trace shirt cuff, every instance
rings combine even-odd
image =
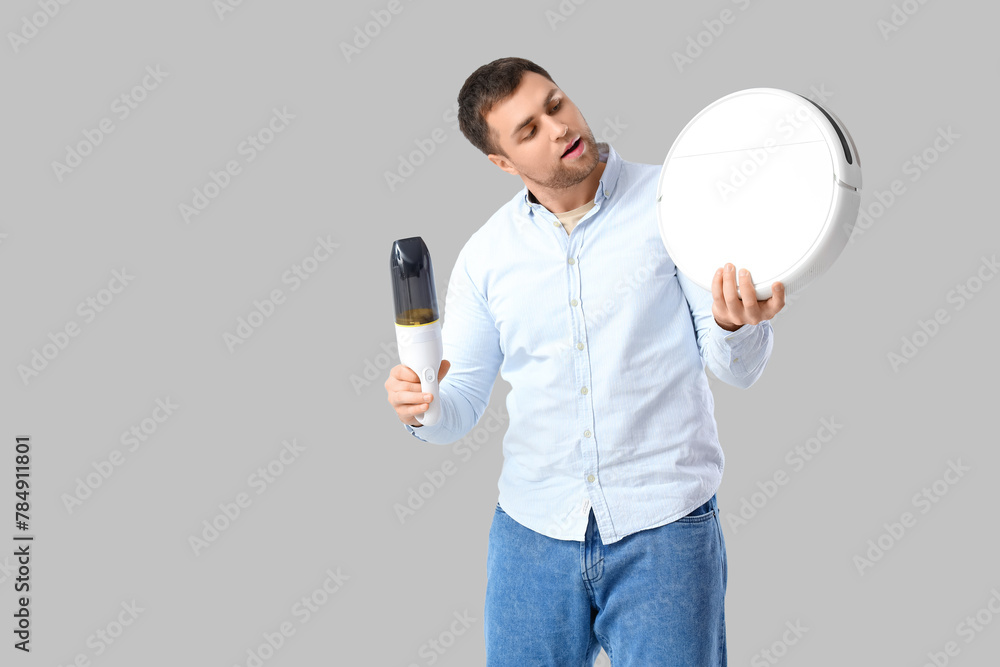
[[[411,435],[417,439],[427,443],[436,444],[435,439],[438,434],[442,432],[442,424],[443,420],[439,420],[438,423],[431,426],[424,425],[418,428],[415,428],[407,424],[401,422],[404,427]]]
[[[755,325],[745,324],[735,331],[728,331],[720,326],[713,316],[711,322],[716,334],[719,339],[724,341],[732,346],[737,344],[753,334],[764,326],[770,320],[763,320]]]
[[[449,444],[455,428],[454,424],[460,420],[453,415],[450,403],[445,391],[440,391],[435,399],[440,402],[440,417],[436,424],[416,427],[400,422],[409,433],[416,439],[432,444]]]

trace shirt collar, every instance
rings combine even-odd
[[[595,205],[606,199],[610,198],[616,185],[621,169],[622,161],[620,157],[610,144],[605,142],[599,142],[597,146],[600,161],[606,164],[595,195],[594,201]],[[533,197],[526,185],[522,190],[518,199],[521,211],[525,215],[532,213],[535,208],[545,208]]]

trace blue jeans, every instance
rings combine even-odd
[[[724,607],[727,578],[726,550],[715,494],[706,503],[674,522],[636,533],[608,546],[602,544],[592,508],[584,541],[559,540],[539,534],[516,522],[497,504],[489,535],[484,623],[488,667],[592,667],[602,646],[615,667],[723,667],[727,666]]]

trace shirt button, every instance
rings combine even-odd
[[[582,342],[578,342],[580,343],[577,343],[577,348],[581,350],[584,349],[584,345]]]
[[[570,265],[574,265],[576,262],[576,260],[572,257],[571,256],[568,260],[568,262]]]
[[[588,475],[587,480],[589,482],[594,482],[595,480],[595,476],[591,474],[592,475]]]
[[[554,221],[553,224],[556,228],[557,227],[561,226],[561,223],[558,221]]]
[[[571,305],[575,307],[578,306],[578,301],[577,299],[574,299],[571,301]]]
[[[591,437],[591,432],[590,430],[587,430],[584,432],[584,436],[588,438]]]
[[[605,190],[604,193],[605,196],[608,197],[610,196],[610,192],[609,190]]]
[[[587,395],[586,394],[588,393],[588,389],[585,385],[581,390],[581,394]]]

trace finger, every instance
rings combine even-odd
[[[430,403],[433,398],[431,393],[419,391],[419,384],[416,391],[400,391],[393,394],[393,405],[397,407],[401,406],[425,404]],[[424,398],[429,395],[432,398]]]
[[[739,286],[743,297],[742,302],[745,313],[745,321],[751,324],[755,324],[760,322],[762,318],[762,314],[760,305],[757,299],[755,290],[750,272],[746,269],[741,269],[740,274]]]
[[[406,418],[426,412],[430,406],[426,403],[412,405],[408,404],[396,406],[396,411],[400,418]]]
[[[743,310],[741,303],[736,291],[735,267],[732,263],[727,263],[724,271],[723,280],[723,290],[724,298],[728,312],[728,319],[738,324],[742,324],[742,320],[740,316]]]
[[[715,274],[712,281],[712,294],[713,300],[718,307],[724,310],[726,308],[723,290],[723,277],[724,267],[720,267]]]
[[[438,375],[438,381],[442,380],[449,370],[451,365],[448,360],[442,360]]]
[[[419,376],[410,368],[402,364],[398,364],[391,369],[391,376],[399,380],[412,383],[413,382],[419,382]]]
[[[767,305],[765,309],[768,314],[768,320],[776,314],[785,306],[785,292],[783,283],[779,281],[772,284],[772,296],[765,302]]]
[[[422,385],[418,382],[403,382],[399,380],[395,380],[389,384],[389,394],[393,395],[404,394],[411,394],[415,396],[422,396],[426,393]],[[392,403],[392,398],[388,400]],[[416,399],[420,400],[424,399]]]
[[[413,383],[397,380],[393,377],[386,381],[386,386],[389,398],[389,402],[394,405],[400,401],[394,397],[400,394],[408,394],[423,395],[422,385],[418,382]]]

